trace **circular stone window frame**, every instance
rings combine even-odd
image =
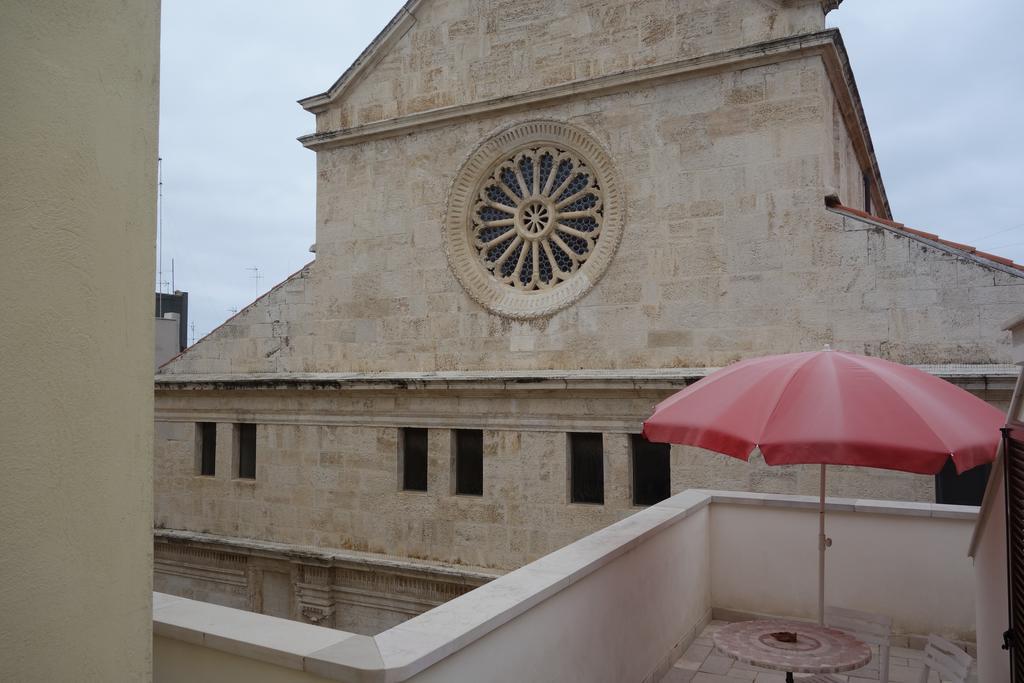
[[[607,269],[622,238],[625,206],[618,175],[608,152],[591,134],[573,125],[553,120],[534,120],[513,124],[491,135],[474,149],[458,171],[450,188],[443,232],[445,251],[452,271],[471,298],[488,310],[503,317],[524,320],[548,316],[576,302],[593,288]],[[488,182],[495,167],[523,150],[543,146],[562,148],[575,155],[595,171],[601,188],[603,213],[599,236],[593,249],[581,266],[571,276],[552,287],[530,291],[520,291],[500,281],[483,263],[471,235],[473,211],[483,186]]]

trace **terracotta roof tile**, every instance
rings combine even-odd
[[[826,206],[836,212],[887,226],[893,229],[930,240],[972,256],[977,257],[1024,272],[1024,264],[1018,264],[1010,259],[978,250],[973,246],[944,239],[936,234],[908,227],[903,224],[850,207],[840,204],[837,197],[831,196],[825,199]]]
[[[901,225],[893,226],[906,232],[935,241],[942,241],[940,237],[937,234],[919,230]]]

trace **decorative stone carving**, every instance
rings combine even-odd
[[[334,606],[317,606],[303,605],[301,608],[301,615],[309,623],[326,627],[333,627]]]
[[[621,238],[624,206],[615,170],[607,153],[590,135],[575,127],[555,121],[530,121],[507,128],[482,143],[468,158],[454,180],[449,196],[445,230],[445,247],[452,270],[468,293],[480,304],[502,316],[524,319],[549,315],[579,299],[596,283],[610,262]]]
[[[335,604],[331,593],[331,588],[333,568],[323,566],[297,565],[297,580],[294,587],[301,617],[310,623],[327,627],[334,627]]]
[[[283,616],[325,627],[372,635],[476,588],[498,575],[449,566],[429,564],[389,557],[335,550],[311,551],[297,547],[229,537],[218,537],[190,532],[163,529],[155,531],[155,556],[160,559],[154,567],[154,582],[159,591],[262,613]],[[269,612],[264,590],[268,575],[287,575],[291,609],[286,616],[280,609]]]

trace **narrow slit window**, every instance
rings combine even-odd
[[[631,436],[632,450],[633,496],[634,505],[643,506],[655,504],[670,497],[670,444],[648,442],[641,434],[635,434]]]
[[[417,491],[428,491],[427,476],[427,430],[423,428],[404,428],[402,432],[402,490]]]
[[[570,481],[571,503],[604,504],[604,487],[603,438],[601,433],[571,433],[569,437],[570,459]]]
[[[202,422],[197,424],[199,443],[199,464],[198,473],[202,476],[215,476],[216,458],[216,423],[210,422]]]
[[[455,494],[460,495],[470,495],[481,496],[483,492],[483,432],[479,430],[455,430],[455,463],[456,481]]]
[[[243,479],[256,479],[256,425],[248,423],[237,424],[238,446],[238,478]]]

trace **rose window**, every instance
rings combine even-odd
[[[549,288],[573,275],[593,252],[600,235],[603,217],[602,192],[594,171],[575,154],[553,147],[525,149],[498,164],[482,186],[472,216],[472,241],[484,266],[505,285],[524,291]]]
[[[444,246],[453,274],[473,299],[495,314],[516,319],[530,319],[549,316],[581,298],[596,285],[608,267],[622,237],[625,204],[616,170],[607,151],[590,133],[574,125],[552,120],[533,120],[509,125],[483,140],[463,163],[450,185],[443,233]]]

